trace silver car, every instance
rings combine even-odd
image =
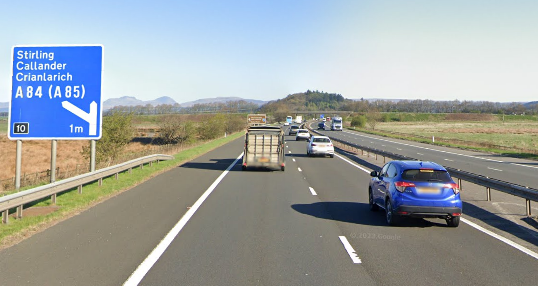
[[[309,141],[307,148],[307,156],[322,155],[324,156],[329,155],[332,159],[334,156],[334,147],[329,137],[325,136],[312,136]]]

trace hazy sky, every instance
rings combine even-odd
[[[538,100],[538,1],[534,0],[402,0],[296,1],[292,0],[240,1],[211,0],[173,1],[112,1],[108,0],[76,1],[47,0],[7,1],[1,0],[0,8],[0,102],[10,101],[12,49],[14,45],[69,44],[102,44],[104,48],[103,100],[114,97],[133,96],[144,101],[167,95],[180,103],[208,97],[229,96],[265,100],[272,100],[309,89],[338,93],[348,98],[426,99],[441,100],[481,100],[505,102],[524,102]]]

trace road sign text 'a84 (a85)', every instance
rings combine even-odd
[[[74,45],[72,46],[13,46],[12,77],[12,87],[10,105],[8,137],[12,140],[39,139],[63,139],[67,140],[82,139],[96,140],[101,138],[102,106],[101,91],[103,64],[103,45]]]

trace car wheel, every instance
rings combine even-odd
[[[243,165],[242,166],[242,170],[245,171],[247,170],[247,166]]]
[[[285,171],[285,166],[281,166],[281,171]]]
[[[372,191],[373,190],[369,189],[369,206],[371,211],[378,211],[379,207],[378,205],[374,203]]]
[[[446,219],[447,225],[450,227],[457,227],[459,226],[460,218],[461,217],[457,216],[455,217],[451,217],[453,218]]]
[[[386,219],[388,224],[392,226],[396,225],[397,223],[397,219],[398,219],[396,214],[394,214],[392,207],[392,205],[389,198],[386,203],[386,209],[385,207],[386,213]]]
[[[334,154],[330,154],[330,158],[334,158]]]

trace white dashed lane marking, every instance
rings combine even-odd
[[[344,236],[339,236],[340,239],[344,247],[351,259],[352,259],[353,263],[358,264],[362,263],[361,259],[359,257],[356,253],[356,252],[348,241],[346,237]]]

